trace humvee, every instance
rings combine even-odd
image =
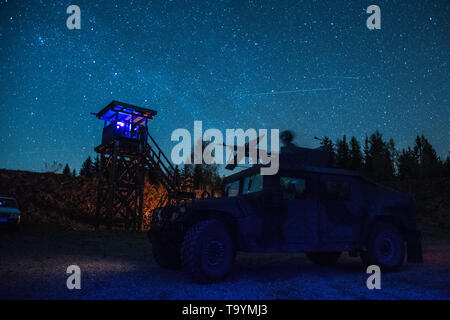
[[[195,281],[205,283],[223,280],[230,271],[237,251],[254,252],[304,252],[312,263],[322,265],[334,265],[343,252],[349,252],[350,256],[361,257],[364,266],[375,264],[383,270],[395,270],[401,267],[407,255],[407,262],[422,262],[422,252],[420,236],[415,220],[416,207],[414,199],[409,195],[373,182],[357,172],[329,167],[322,151],[313,149],[297,148],[296,152],[280,152],[280,168],[276,175],[260,175],[260,165],[256,165],[225,178],[222,198],[197,199],[159,209],[153,216],[149,233],[155,260],[163,267],[175,269],[181,268]]]

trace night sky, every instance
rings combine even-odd
[[[170,133],[177,128],[193,129],[193,120],[203,120],[203,128],[268,128],[291,129],[297,133],[295,141],[300,146],[315,147],[319,142],[312,137],[329,135],[333,140],[345,134],[361,139],[379,129],[386,139],[393,137],[399,149],[413,144],[415,136],[424,133],[443,158],[448,154],[450,142],[450,1],[443,1],[202,1],[99,1],[95,0],[47,1],[28,1],[0,0],[0,168],[43,171],[45,163],[57,161],[78,169],[87,155],[95,155],[93,148],[100,143],[102,123],[92,115],[113,99],[157,110],[158,114],[151,124],[154,137],[170,156]],[[367,8],[371,3],[381,7],[381,30],[366,29]],[[71,3],[81,7],[81,30],[68,30],[66,9]]]

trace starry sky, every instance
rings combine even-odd
[[[28,1],[0,0],[0,168],[43,171],[45,163],[57,161],[78,169],[85,157],[95,155],[94,147],[100,143],[103,123],[92,116],[113,99],[157,110],[158,114],[150,125],[152,134],[168,155],[175,143],[170,141],[171,132],[179,127],[193,130],[193,120],[203,120],[203,128],[269,128],[290,129],[296,132],[295,142],[301,146],[316,147],[319,142],[312,137],[329,135],[333,140],[345,134],[361,139],[378,129],[387,138],[393,137],[399,149],[413,144],[415,136],[423,132],[443,158],[448,154],[450,142],[450,2],[442,0],[428,1],[312,1],[255,1],[186,1],[122,1],[76,0]],[[366,9],[371,3],[381,7],[381,30],[368,30]],[[66,8],[73,3],[81,8],[81,30],[68,30]]]

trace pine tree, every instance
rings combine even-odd
[[[72,174],[73,177],[76,177],[76,169],[73,169]]]
[[[400,179],[405,179],[414,178],[418,177],[419,171],[419,164],[417,156],[415,152],[409,147],[407,149],[403,149],[399,156],[397,161],[398,171],[398,175]]]
[[[370,172],[372,167],[372,160],[370,155],[369,140],[368,136],[366,134],[364,142],[364,169],[366,172]]]
[[[448,155],[445,162],[443,166],[444,168],[444,174],[446,177],[450,177],[450,155],[449,155]],[[448,153],[450,154],[450,152]]]
[[[353,170],[361,170],[362,168],[363,162],[363,157],[360,144],[357,139],[353,136],[350,141],[350,169]]]
[[[65,167],[64,168],[62,173],[67,176],[69,176],[71,173],[71,171],[68,164],[66,163]]]
[[[204,176],[202,166],[201,164],[195,164],[194,166],[193,179],[194,185],[194,189],[202,189],[204,186]]]
[[[347,145],[346,135],[344,135],[342,140],[338,139],[337,138],[336,145],[336,164],[338,168],[341,168],[346,169],[350,167],[350,152],[348,144]]]
[[[440,169],[443,167],[441,162],[437,155],[435,150],[426,138],[422,135],[416,137],[416,142],[414,147],[414,151],[418,160],[419,164],[419,174],[421,178],[425,178],[438,176],[442,170]]]
[[[92,177],[94,170],[93,164],[90,156],[88,156],[88,157],[83,163],[79,173],[81,177]]]
[[[182,176],[187,177],[191,177],[192,175],[192,165],[190,164],[184,164],[183,167],[182,172]]]
[[[94,161],[93,166],[93,173],[95,176],[99,176],[101,168],[101,165],[99,156],[97,155]]]
[[[332,141],[329,137],[325,136],[321,141],[321,146],[322,150],[329,153],[329,160],[330,166],[334,166],[335,164],[335,159],[334,146]]]
[[[367,164],[370,164],[365,168],[371,176],[376,179],[382,180],[391,179],[394,175],[394,165],[391,153],[389,144],[384,141],[381,134],[378,130],[372,134],[368,140],[369,147],[366,158]]]
[[[393,173],[394,174],[395,174],[396,168],[396,164],[398,159],[399,153],[395,146],[395,143],[393,139],[391,137],[387,145],[389,153],[390,161],[390,166],[392,167]]]

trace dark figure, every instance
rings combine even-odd
[[[138,136],[137,134],[138,140],[142,143],[144,143],[146,138],[146,134],[145,130],[146,131],[144,126],[139,126],[138,129]]]
[[[282,153],[289,152],[294,152],[298,151],[298,147],[292,142],[294,138],[294,134],[293,132],[289,130],[285,130],[280,133],[280,138],[282,145],[280,152]]]

